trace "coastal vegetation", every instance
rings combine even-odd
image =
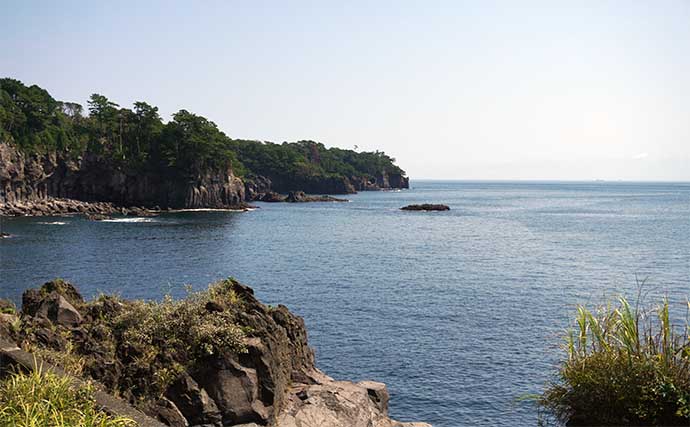
[[[110,416],[98,408],[93,397],[93,387],[89,385],[74,386],[68,377],[61,377],[51,372],[42,372],[41,368],[29,373],[17,372],[0,379],[0,426],[29,427],[71,427],[75,426],[90,427],[135,427],[137,423],[126,418]]]
[[[690,345],[687,320],[682,330],[672,326],[668,300],[663,301],[658,307],[647,309],[629,303],[625,298],[621,297],[617,304],[590,310],[583,306],[577,307],[576,326],[567,334],[566,347],[567,357],[560,366],[557,380],[550,384],[538,402],[543,408],[568,425],[688,425],[690,420]]]
[[[56,100],[44,89],[36,85],[28,86],[16,79],[2,78],[0,82],[0,141],[14,144],[26,153],[43,154],[54,152],[68,153],[75,158],[88,152],[132,173],[145,172],[174,177],[190,176],[206,169],[230,167],[236,176],[261,175],[280,183],[298,176],[302,180],[341,177],[374,177],[381,173],[405,175],[403,171],[394,164],[395,160],[381,151],[365,152],[336,148],[327,148],[321,143],[313,141],[284,142],[280,144],[248,140],[233,139],[220,130],[216,124],[206,118],[183,109],[173,114],[170,121],[164,122],[157,107],[142,101],[135,102],[132,109],[122,107],[102,94],[92,94],[85,109],[81,104]]]
[[[256,299],[252,289],[230,278],[211,285],[205,291],[193,292],[189,288],[187,297],[177,300],[167,297],[158,302],[126,299],[105,294],[86,302],[70,283],[57,279],[23,293],[20,311],[0,315],[0,373],[10,380],[0,385],[0,408],[4,408],[0,424],[32,427],[37,425],[123,427],[131,425],[121,418],[104,418],[96,409],[126,416],[142,425],[158,425],[155,420],[170,426],[201,425],[211,426],[244,425],[302,426],[306,427],[364,425],[376,427],[428,427],[426,423],[406,423],[392,420],[387,416],[389,395],[385,384],[372,381],[350,382],[333,380],[315,367],[313,348],[309,348],[304,321],[282,305],[266,306]],[[35,416],[38,412],[67,420],[63,423]],[[7,377],[21,369],[32,373]],[[9,303],[0,300],[0,307],[12,307]]]
[[[210,285],[206,291],[190,292],[186,299],[175,300],[168,296],[161,301],[124,300],[116,296],[102,295],[90,302],[84,302],[74,288],[66,282],[58,279],[44,285],[37,293],[27,294],[24,314],[40,315],[41,308],[30,300],[46,302],[55,293],[65,296],[70,306],[64,306],[63,310],[74,310],[74,316],[90,320],[82,323],[80,335],[76,338],[66,321],[57,318],[54,334],[47,338],[40,322],[31,323],[34,318],[27,316],[22,318],[23,324],[17,327],[22,346],[48,362],[62,367],[71,374],[97,377],[115,393],[139,402],[159,397],[179,374],[214,355],[223,354],[235,354],[245,352],[244,341],[247,329],[237,325],[235,317],[242,309],[242,304],[232,289],[235,282],[229,279]],[[59,311],[59,307],[50,310]]]

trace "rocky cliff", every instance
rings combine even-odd
[[[248,201],[262,200],[266,194],[275,193],[287,193],[301,191],[310,194],[351,194],[360,191],[373,191],[409,188],[409,179],[401,174],[389,174],[385,172],[381,172],[374,177],[356,176],[347,177],[339,176],[319,177],[315,176],[307,177],[280,177],[250,176],[245,179],[245,193]]]
[[[0,142],[0,205],[33,202],[50,198],[62,198],[83,201],[108,202],[121,206],[157,206],[169,208],[223,208],[240,206],[245,198],[245,186],[241,179],[233,175],[231,169],[204,170],[185,178],[148,173],[140,173],[117,166],[96,155],[87,153],[82,156],[73,156],[69,153],[25,154],[8,144]]]
[[[68,370],[77,367],[80,375],[94,379],[153,417],[170,426],[208,426],[351,427],[424,427],[425,423],[403,423],[392,420],[387,416],[389,395],[384,384],[368,381],[357,383],[333,380],[315,367],[313,350],[309,347],[303,320],[283,306],[267,307],[255,298],[251,289],[232,280],[226,280],[191,298],[189,302],[175,305],[170,303],[154,316],[155,322],[178,321],[194,312],[193,326],[170,331],[176,339],[166,343],[161,338],[165,330],[143,340],[138,340],[150,326],[151,319],[136,312],[149,305],[104,297],[86,303],[73,286],[63,281],[54,281],[24,293],[21,313],[0,315],[0,338],[6,338]],[[209,344],[208,337],[229,337],[225,333],[239,327],[242,344],[238,351],[198,352]],[[135,324],[120,321],[134,312]],[[207,320],[215,318],[226,319],[214,327]],[[0,310],[10,311],[0,302]],[[186,346],[190,342],[197,343],[192,347]]]
[[[68,152],[40,154],[25,154],[8,143],[0,143],[0,200],[1,214],[29,214],[78,212],[107,214],[116,211],[115,207],[130,207],[135,206],[169,208],[234,208],[243,207],[245,201],[263,200],[277,192],[286,194],[292,192],[301,191],[312,194],[347,194],[363,191],[409,188],[409,179],[401,174],[390,175],[384,172],[372,177],[354,176],[349,178],[340,176],[270,177],[251,175],[243,179],[235,176],[230,168],[204,169],[185,177],[163,173],[139,172],[126,167],[120,167],[94,154],[73,155]],[[111,203],[110,207],[96,207],[77,204],[55,206],[47,201],[55,198],[91,202]],[[27,204],[35,204],[30,208],[26,208]]]

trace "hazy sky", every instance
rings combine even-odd
[[[690,0],[669,1],[421,1],[303,2],[281,1],[41,2],[4,0],[0,6],[0,74],[47,88],[55,98],[85,103],[90,94],[97,91],[126,107],[141,99],[158,106],[165,120],[181,107],[208,117],[231,137],[276,141],[314,139],[335,147],[386,150],[414,178],[501,179],[601,179],[690,180]]]

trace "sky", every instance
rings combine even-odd
[[[56,99],[84,104],[92,93],[100,93],[125,107],[140,99],[159,107],[163,119],[183,108],[211,119],[230,137],[280,142],[312,139],[330,146],[386,151],[413,179],[634,180],[690,181],[690,1],[552,1],[311,1],[158,1],[116,2],[3,0],[0,9],[0,75],[46,88]]]

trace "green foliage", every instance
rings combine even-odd
[[[100,410],[95,403],[93,396],[93,388],[89,386],[76,387],[72,385],[68,377],[59,377],[51,372],[41,372],[40,368],[31,373],[15,373],[0,381],[0,425],[5,426],[28,427],[71,427],[75,426],[92,427],[133,427],[137,425],[134,421],[121,417],[113,417]]]
[[[93,307],[119,305],[122,309],[105,313],[90,326],[92,333],[108,343],[110,353],[109,358],[122,364],[121,378],[115,388],[124,393],[130,393],[139,399],[147,399],[160,396],[177,376],[186,369],[214,355],[240,353],[246,351],[244,343],[245,331],[235,323],[235,318],[242,305],[232,288],[232,278],[212,285],[205,291],[188,294],[187,298],[180,300],[165,297],[162,302],[140,301],[125,302],[115,297],[102,296]],[[207,310],[206,305],[210,302],[215,303],[218,310]]]
[[[45,153],[56,150],[69,152],[80,155],[86,152],[98,155],[134,172],[153,172],[171,177],[188,178],[208,168],[222,169],[231,168],[236,175],[254,174],[267,176],[273,179],[341,177],[373,177],[381,173],[404,174],[402,170],[394,164],[395,160],[382,152],[359,152],[335,148],[327,149],[323,144],[311,141],[276,144],[232,139],[219,130],[214,122],[183,109],[174,114],[171,121],[164,125],[158,113],[158,108],[141,101],[134,103],[134,109],[122,108],[101,94],[93,94],[88,101],[88,116],[83,116],[83,107],[75,103],[55,101],[46,90],[34,85],[29,88],[16,79],[0,78],[0,141],[9,141],[28,153]]]
[[[670,323],[668,300],[652,311],[643,311],[632,307],[625,298],[620,298],[617,307],[605,306],[593,312],[581,306],[577,308],[576,329],[569,331],[566,340],[567,360],[562,363],[559,372],[559,381],[551,383],[539,401],[542,406],[568,425],[688,425],[690,421],[690,344],[687,334],[687,324],[682,332],[678,332]]]
[[[352,177],[358,176],[373,177],[384,172],[390,174],[404,174],[403,170],[394,164],[395,160],[382,152],[358,152],[336,148],[326,148],[323,144],[312,141],[302,141],[291,143],[285,142],[281,144],[263,143],[258,141],[234,140],[233,144],[239,159],[245,166],[248,172],[273,178],[278,177],[310,177],[314,176],[325,177],[331,176]]]

